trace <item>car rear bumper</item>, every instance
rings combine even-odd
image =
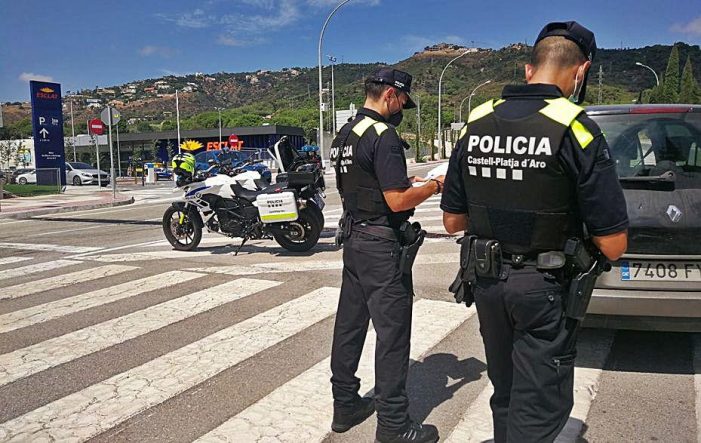
[[[602,289],[596,288],[594,292],[588,310],[589,314],[632,316],[667,317],[696,318],[701,319],[701,291],[655,291],[608,289]]]
[[[89,178],[81,177],[83,185],[84,184],[98,184],[98,179],[96,178]],[[107,183],[108,184],[110,183],[110,179],[108,178],[104,179],[101,179],[101,183],[103,184]]]

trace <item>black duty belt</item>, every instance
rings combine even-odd
[[[539,269],[546,270],[550,270],[559,269],[565,266],[566,262],[566,257],[564,253],[559,251],[549,251],[537,254],[513,254],[504,252],[502,255],[502,262],[517,268],[528,266],[533,266]]]
[[[390,241],[399,241],[399,234],[398,230],[392,228],[387,226],[376,225],[372,225],[365,223],[351,223],[350,232],[359,232],[376,237]]]

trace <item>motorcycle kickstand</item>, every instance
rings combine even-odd
[[[246,243],[247,242],[249,238],[248,237],[244,237],[243,240],[236,250],[234,255],[237,256],[240,251]]]

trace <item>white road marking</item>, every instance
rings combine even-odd
[[[701,443],[701,334],[696,334],[692,337],[693,341],[694,374],[696,397],[696,407],[697,429],[697,437],[698,443]]]
[[[82,253],[98,251],[105,248],[93,247],[69,246],[60,245],[44,244],[14,243],[5,242],[0,242],[0,248],[24,250],[57,252],[68,253]]]
[[[339,270],[343,268],[343,260],[316,260],[312,261],[291,261],[283,262],[261,263],[253,265],[236,265],[189,269],[201,272],[225,274],[235,276],[250,275],[262,273],[275,273],[298,272],[321,270]],[[415,266],[439,264],[450,264],[459,262],[459,255],[456,253],[446,253],[444,254],[419,254],[416,259]]]
[[[173,271],[117,285],[35,306],[5,314],[0,316],[0,334],[10,331],[57,318],[148,292],[168,287],[204,276],[203,274],[179,271]],[[110,265],[103,268],[109,268],[113,272],[124,272],[138,268],[128,266]]]
[[[201,383],[223,371],[292,336],[334,314],[337,305],[339,290],[334,288],[322,288],[246,320],[130,370],[55,401],[0,425],[0,441],[13,442],[40,441],[85,441],[115,426],[149,408],[157,405]]]
[[[226,441],[265,442],[269,441],[284,442],[309,442],[322,441],[329,430],[333,412],[333,404],[330,381],[330,358],[326,358],[215,429],[196,441],[201,442],[222,442]],[[411,359],[416,360],[428,351],[475,313],[474,309],[461,309],[450,303],[421,299],[414,304],[412,335]],[[364,392],[374,388],[374,358],[376,339],[375,331],[370,331],[367,336],[359,366],[356,376],[362,380]]]
[[[606,336],[594,341],[580,342],[578,346],[579,358],[586,358],[592,367],[575,367],[574,394],[574,406],[568,421],[556,440],[557,443],[573,442],[577,441],[587,417],[591,404],[597,393],[602,368],[610,350],[613,340],[613,334]],[[446,443],[473,443],[488,441],[493,438],[493,427],[492,416],[489,401],[494,389],[490,382],[470,406],[461,420],[446,440]]]
[[[0,258],[0,265],[10,264],[17,263],[24,261],[28,261],[33,259],[33,257],[3,257],[5,258]]]
[[[162,243],[161,239],[156,241],[142,242],[134,244],[125,245],[116,247],[103,249],[99,250],[100,253],[104,253],[127,249],[136,248]],[[67,257],[67,258],[72,259],[83,259],[90,256],[95,255],[96,251],[91,252],[87,252]]]
[[[63,230],[46,232],[38,234],[34,234],[35,237],[41,236],[54,235],[58,235],[67,233],[72,232],[82,231],[95,229],[104,228],[104,225],[100,224],[100,225],[69,229]]]
[[[19,298],[46,291],[58,289],[76,284],[99,279],[136,269],[135,267],[111,265],[87,269],[57,276],[33,281],[4,288],[0,300],[5,299],[12,299]]]
[[[12,278],[16,278],[42,272],[45,272],[69,266],[78,265],[82,262],[65,260],[56,260],[54,261],[41,263],[0,271],[0,280],[4,280]],[[8,297],[6,290],[3,290],[4,295],[0,295],[0,299],[7,298],[15,298],[13,297]]]
[[[278,286],[281,282],[243,278],[168,301],[139,311],[26,347],[0,356],[0,386],[4,385],[58,365],[107,348],[148,333],[255,293]]]

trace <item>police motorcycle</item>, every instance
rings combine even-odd
[[[183,194],[182,200],[174,202],[164,213],[162,225],[165,237],[176,250],[189,251],[195,249],[200,243],[203,231],[243,239],[236,253],[250,240],[273,239],[282,247],[293,252],[305,252],[317,245],[324,223],[323,211],[325,186],[321,168],[300,157],[284,137],[274,146],[275,160],[280,168],[276,183],[256,190],[248,189],[236,180],[245,170],[226,164],[213,164],[206,171],[196,172],[194,156],[186,153],[175,155],[172,165],[177,178],[176,185]],[[213,176],[212,171],[217,168],[220,172]],[[256,188],[265,184],[258,180]]]

